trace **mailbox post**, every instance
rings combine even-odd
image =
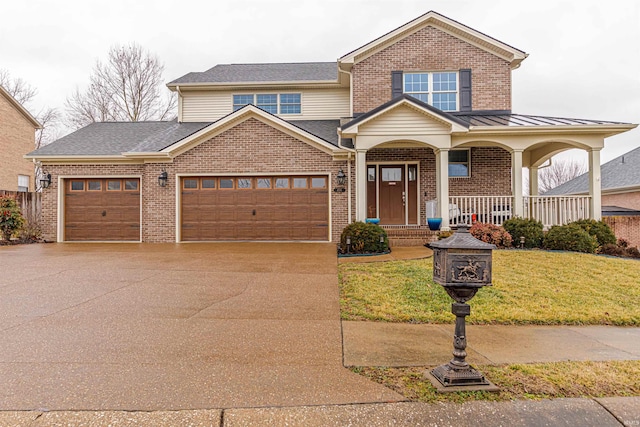
[[[466,351],[467,341],[466,334],[465,319],[470,313],[470,307],[467,303],[477,292],[482,287],[491,285],[492,261],[492,251],[496,246],[481,241],[473,237],[466,225],[459,227],[458,231],[448,238],[429,244],[434,251],[433,262],[433,275],[434,281],[444,287],[446,291],[455,301],[452,305],[452,312],[456,317],[453,358],[450,362],[433,369],[428,376],[439,391],[452,391],[476,389],[489,390],[498,390],[481,373],[469,365],[465,359],[467,355]]]

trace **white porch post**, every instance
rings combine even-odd
[[[514,200],[513,212],[515,216],[524,217],[523,188],[522,177],[522,159],[523,151],[515,149],[512,152],[512,192]]]
[[[589,187],[591,218],[597,220],[601,220],[601,211],[602,207],[601,202],[601,180],[600,157],[600,148],[589,150]]]
[[[534,196],[538,196],[539,194],[538,167],[530,167],[529,170],[529,195]]]
[[[366,156],[367,150],[356,150],[356,220],[365,222],[367,215],[367,202],[366,198],[367,192],[367,177]]]
[[[450,230],[449,217],[449,189],[448,182],[449,184],[448,169],[448,157],[449,149],[435,149],[436,165],[436,194],[438,201],[439,214],[442,220],[441,227],[442,232]]]

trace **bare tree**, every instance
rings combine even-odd
[[[90,77],[90,84],[83,93],[78,88],[65,102],[67,114],[66,122],[71,127],[78,128],[93,122],[106,121],[126,121],[165,120],[172,116],[177,104],[177,98],[173,95],[164,98],[161,93],[163,86],[162,76],[164,68],[157,56],[152,54],[137,44],[131,44],[127,46],[115,46],[110,49],[106,63],[97,61]]]
[[[0,69],[0,85],[20,103],[20,104],[25,105],[32,101],[38,91],[22,79],[12,77],[7,69]]]
[[[586,166],[582,162],[574,160],[559,160],[551,163],[551,165],[547,167],[539,169],[538,184],[540,193],[546,192],[585,173],[587,171]]]

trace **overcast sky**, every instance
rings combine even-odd
[[[208,0],[112,0],[100,3],[87,0],[30,0],[2,3],[3,21],[0,27],[0,69],[7,69],[12,76],[22,78],[38,89],[37,99],[29,107],[35,115],[43,106],[62,108],[65,100],[77,86],[84,88],[96,59],[104,59],[111,45],[136,42],[159,56],[165,65],[165,78],[167,82],[192,71],[202,71],[220,63],[331,61],[428,11],[433,10],[524,51],[530,55],[513,74],[513,111],[517,113],[640,123],[640,0],[538,0],[534,1],[470,0],[424,1],[404,0],[284,0]],[[640,129],[607,139],[602,155],[603,163],[640,145]],[[571,155],[586,160],[584,152]]]

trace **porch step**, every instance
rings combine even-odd
[[[401,227],[383,226],[387,234],[391,248],[396,247],[420,246],[437,240],[437,231],[431,231],[427,226]]]

